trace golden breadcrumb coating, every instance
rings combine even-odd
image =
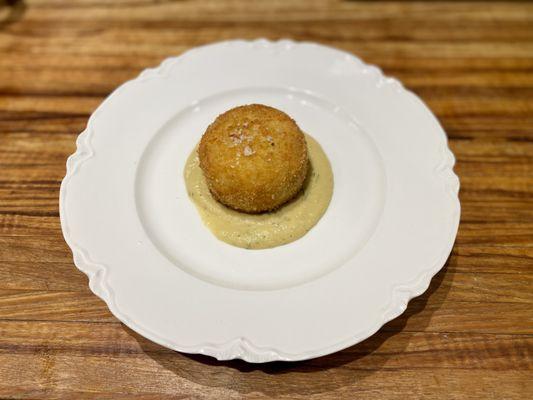
[[[212,195],[219,201],[230,208],[250,213],[256,213],[274,210],[295,196],[301,189],[308,170],[308,160],[307,147],[303,133],[294,121],[286,114],[274,108],[258,104],[253,104],[234,108],[218,116],[214,122],[208,127],[201,140],[198,150],[200,165]]]

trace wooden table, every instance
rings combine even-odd
[[[0,398],[106,398],[180,399],[273,398],[389,399],[398,398],[452,399],[533,399],[533,7],[532,3],[445,3],[306,1],[210,1],[206,2],[141,0],[11,1],[0,0],[0,103]],[[119,323],[109,312],[104,303],[89,291],[86,277],[75,268],[60,229],[58,210],[59,185],[65,172],[65,159],[75,150],[75,140],[93,110],[117,85],[137,75],[140,71],[196,45],[224,39],[259,37],[311,40],[339,47],[381,66],[387,74],[397,77],[426,101],[445,127],[458,160],[456,170],[461,180],[462,221],[452,256],[424,295],[410,302],[407,312],[361,344],[332,355],[305,362],[252,365],[237,361],[219,363],[208,357],[179,354],[149,342]]]

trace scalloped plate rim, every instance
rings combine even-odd
[[[146,79],[162,76],[167,68],[171,68],[172,64],[197,51],[211,46],[226,45],[238,45],[267,47],[282,46],[288,49],[300,45],[315,46],[337,51],[350,57],[360,65],[373,70],[378,74],[383,84],[393,85],[399,90],[412,96],[433,116],[432,112],[418,96],[403,86],[397,79],[384,76],[378,67],[366,64],[356,56],[342,50],[311,42],[297,42],[286,39],[271,41],[265,39],[247,40],[238,39],[206,44],[186,51],[179,56],[166,58],[158,67],[145,69],[135,78],[123,83],[107,96],[90,116],[85,130],[80,133],[76,141],[76,150],[66,161],[66,174],[61,183],[59,199],[60,218],[63,235],[73,254],[73,260],[76,267],[88,276],[90,290],[105,302],[113,315],[131,329],[156,343],[179,352],[208,355],[220,360],[228,360],[238,358],[248,362],[256,363],[274,361],[299,361],[323,356],[349,347],[361,342],[374,334],[384,325],[404,312],[410,300],[424,293],[428,288],[433,277],[441,270],[450,254],[457,234],[460,218],[459,179],[453,170],[455,159],[449,147],[446,135],[438,120],[433,118],[444,135],[444,160],[440,172],[448,174],[449,185],[448,193],[454,203],[456,216],[450,235],[450,239],[443,250],[439,259],[430,267],[419,274],[413,281],[395,285],[390,296],[390,301],[380,321],[363,332],[358,332],[348,339],[321,349],[300,354],[291,354],[268,348],[258,347],[245,337],[236,337],[224,343],[204,343],[193,346],[182,346],[159,336],[131,320],[118,309],[114,301],[112,289],[108,287],[105,277],[107,266],[91,261],[88,252],[75,243],[70,236],[66,222],[64,209],[67,183],[79,166],[92,157],[93,151],[88,142],[92,129],[92,122],[107,103],[109,99],[116,95],[125,87]]]

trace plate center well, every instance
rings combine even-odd
[[[235,289],[256,290],[274,290],[298,285],[320,277],[340,266],[361,249],[375,230],[383,208],[386,179],[381,158],[370,136],[362,130],[352,115],[316,95],[295,89],[275,88],[244,88],[218,94],[198,101],[179,111],[162,127],[156,132],[146,148],[138,165],[135,186],[135,197],[138,215],[147,235],[159,251],[180,269],[210,283]],[[328,209],[318,224],[302,238],[290,244],[266,250],[246,250],[232,246],[220,241],[204,226],[196,209],[188,197],[183,176],[183,169],[187,158],[209,124],[221,113],[237,105],[260,103],[280,109],[295,119],[300,128],[319,142],[328,156],[334,175],[334,194]]]

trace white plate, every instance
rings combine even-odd
[[[91,290],[105,301],[114,315],[132,329],[163,346],[183,352],[208,354],[219,359],[239,358],[252,362],[307,359],[331,353],[362,341],[405,310],[408,301],[426,290],[433,275],[442,267],[451,250],[459,223],[458,179],[453,172],[454,158],[447,145],[446,135],[424,103],[394,79],[384,77],[378,68],[366,65],[353,55],[317,44],[261,41],[232,41],[200,47],[145,71],[113,92],[91,116],[86,130],[78,137],[76,153],[69,158],[60,194],[61,226],[77,267],[89,276]],[[267,250],[249,250],[233,247],[216,239],[204,225],[186,193],[183,177],[184,162],[208,125],[220,112],[246,103],[264,103],[291,114],[301,128],[319,141],[332,163],[335,185],[332,201],[325,215],[307,235],[291,244]]]

